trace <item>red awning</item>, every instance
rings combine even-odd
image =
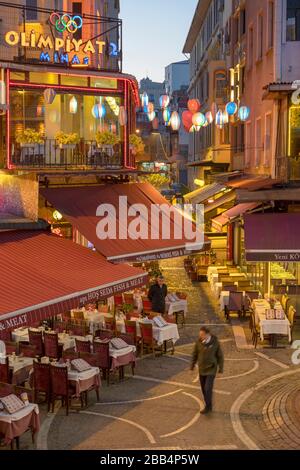
[[[300,262],[300,240],[299,236],[300,228],[300,214],[294,213],[281,213],[279,214],[273,213],[271,214],[249,214],[244,216],[245,224],[244,223],[245,235],[245,249],[247,261],[266,261],[289,262]]]
[[[155,205],[164,206],[163,212],[167,213],[168,209],[172,207],[162,195],[149,183],[131,183],[129,184],[116,184],[79,188],[50,188],[41,190],[42,195],[90,242],[94,245],[97,250],[109,260],[115,262],[133,261],[141,262],[149,260],[170,258],[187,255],[192,251],[203,251],[209,248],[210,241],[203,235],[204,246],[200,243],[192,245],[195,241],[186,238],[182,228],[177,239],[174,235],[175,229],[179,227],[177,220],[171,214],[170,227],[170,236],[163,236],[163,222],[161,216],[158,223],[153,222],[151,211]],[[100,215],[98,207],[108,205],[109,220],[116,229],[115,237],[111,235],[108,239],[100,240],[97,234],[97,227],[104,214]],[[141,215],[140,219],[145,223],[146,229],[143,238],[134,239],[127,234],[130,230],[130,224],[137,218],[136,214],[131,215],[128,211],[134,205]],[[157,229],[157,233],[153,235],[153,229]]]
[[[244,204],[239,204],[230,209],[226,211],[220,215],[212,219],[212,227],[216,230],[220,232],[222,232],[223,227],[230,223],[232,219],[234,219],[246,213],[247,212],[256,208],[261,204],[259,203],[242,203]]]
[[[254,191],[265,188],[268,188],[280,183],[282,181],[269,178],[259,177],[246,178],[244,177],[245,178],[231,180],[225,183],[225,186],[235,189],[246,189],[249,191]]]
[[[116,293],[127,291],[134,287],[144,285],[148,279],[144,271],[127,265],[114,265],[106,261],[101,255],[70,241],[51,234],[47,232],[27,231],[18,232],[10,231],[0,233],[0,277],[1,281],[0,300],[0,330],[12,329],[22,325],[31,325],[37,322],[84,304],[109,297]]]

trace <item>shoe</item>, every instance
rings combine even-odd
[[[206,407],[200,411],[201,412],[199,413],[204,415],[210,413],[212,410],[212,408]]]

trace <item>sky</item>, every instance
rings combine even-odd
[[[164,67],[169,64],[176,61],[185,60],[182,50],[185,42],[198,0],[120,0],[121,7],[120,18],[123,19],[123,72],[130,73],[136,76],[138,80],[147,76],[154,81],[164,81]]]

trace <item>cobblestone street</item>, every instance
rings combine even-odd
[[[180,340],[177,344],[175,354],[155,358],[151,356],[138,360],[135,378],[128,374],[121,383],[115,378],[109,388],[103,383],[99,403],[95,403],[95,397],[91,395],[89,407],[83,411],[72,411],[68,418],[64,410],[57,407],[54,414],[45,412],[45,406],[41,405],[42,425],[36,445],[38,449],[266,449],[280,448],[285,449],[299,448],[300,442],[300,368],[291,365],[291,348],[277,349],[253,349],[249,341],[246,348],[238,349],[233,327],[225,322],[210,294],[209,288],[206,283],[192,285],[185,273],[181,259],[161,264],[170,290],[184,289],[189,295],[189,310],[186,327],[180,327]],[[191,351],[200,326],[204,323],[211,325],[211,329],[220,339],[225,355],[225,372],[216,379],[214,412],[208,416],[201,416],[199,412],[203,405],[196,370],[192,374],[189,369]],[[21,448],[31,448],[29,437],[23,436],[21,443]]]

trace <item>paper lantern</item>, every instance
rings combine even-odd
[[[165,108],[167,109],[164,109],[163,114],[163,119],[165,123],[168,123],[169,122],[171,117],[171,113],[169,108]]]
[[[228,102],[225,109],[228,114],[230,116],[234,115],[237,112],[238,108],[237,104],[234,102],[229,102],[229,104]]]
[[[159,128],[159,120],[156,116],[152,122],[153,129],[156,130]]]
[[[210,124],[213,122],[214,118],[211,111],[209,111],[205,113],[205,117],[209,125]]]
[[[192,122],[196,127],[202,127],[205,122],[205,115],[199,112],[193,115]]]
[[[239,108],[238,115],[241,121],[245,121],[249,118],[250,112],[250,111],[249,107],[245,106],[243,106]]]
[[[205,117],[205,121],[203,125],[202,126],[202,127],[206,127],[210,124],[209,123]]]
[[[200,110],[201,106],[200,101],[197,99],[190,99],[188,102],[188,110],[194,114],[198,112]]]
[[[77,99],[76,99],[74,95],[70,100],[69,106],[69,110],[71,114],[75,114],[77,113],[78,105]]]
[[[224,124],[223,112],[220,110],[219,110],[216,115],[215,120],[215,122],[217,127],[222,128]]]
[[[171,128],[172,126],[173,131],[178,131],[180,127],[181,122],[180,117],[177,111],[174,111],[171,116],[170,122]]]
[[[190,133],[199,132],[201,128],[201,127],[193,125],[192,126],[189,131]]]
[[[224,110],[223,115],[223,124],[228,124],[229,122],[229,116],[226,110],[225,112]]]
[[[127,112],[124,106],[120,106],[119,115],[119,124],[122,126],[126,126],[127,124]]]
[[[154,106],[155,105],[151,102],[149,102],[147,109],[147,110],[149,114],[154,112],[155,111]]]
[[[95,119],[100,119],[105,117],[106,113],[106,109],[104,105],[100,103],[98,103],[94,105],[92,109],[92,114]]]
[[[170,102],[170,99],[168,95],[162,95],[161,97],[160,95],[159,104],[160,102],[160,107],[164,109],[168,107]]]
[[[141,101],[142,107],[146,108],[148,106],[149,102],[149,98],[147,93],[145,91],[141,96]]]
[[[184,128],[188,133],[193,124],[192,119],[193,119],[193,115],[191,111],[187,111],[187,110],[182,113],[182,121]]]
[[[148,113],[148,118],[151,123],[154,119],[155,119],[156,115],[157,114],[153,111],[152,113]]]
[[[47,88],[44,92],[44,98],[46,103],[48,104],[52,104],[55,98],[56,94],[55,90],[51,88]]]

